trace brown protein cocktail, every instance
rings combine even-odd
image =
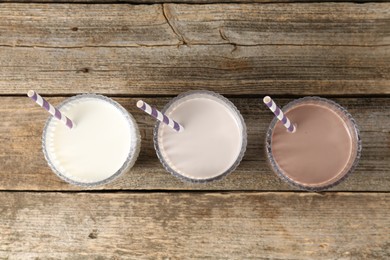
[[[269,161],[273,169],[279,176],[290,184],[302,189],[316,191],[323,190],[333,186],[339,183],[350,173],[354,170],[358,163],[361,152],[361,141],[357,125],[351,115],[342,107],[336,103],[330,100],[318,97],[306,97],[291,102],[284,107],[282,112],[276,107],[276,115],[280,112],[280,118],[274,118],[267,132],[266,143],[266,149]],[[271,110],[277,106],[273,102],[267,104],[265,97],[264,102],[268,105]],[[287,127],[285,123],[288,118],[291,122],[293,131]]]

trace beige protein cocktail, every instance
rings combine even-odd
[[[173,119],[182,125],[184,129],[180,132],[176,131],[167,125],[160,122],[157,122],[154,132],[154,141],[157,154],[161,162],[166,169],[175,176],[187,181],[194,182],[205,182],[219,179],[231,172],[238,166],[246,150],[247,136],[245,123],[240,113],[232,103],[221,95],[208,91],[190,91],[180,95],[167,104],[162,111],[166,116]]]
[[[279,176],[290,184],[302,189],[315,191],[329,188],[339,183],[354,170],[358,163],[361,152],[361,142],[357,125],[351,115],[342,107],[336,103],[330,100],[318,97],[306,97],[293,101],[285,106],[283,110],[285,117],[288,118],[295,127],[294,132],[289,131],[283,123],[275,118],[272,122],[268,130],[266,140],[266,149],[269,161],[273,169]]]

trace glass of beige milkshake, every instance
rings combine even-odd
[[[199,183],[212,181],[223,177],[230,173],[238,166],[244,155],[246,149],[247,139],[246,125],[243,118],[237,108],[227,99],[216,93],[208,91],[191,91],[182,94],[173,99],[162,109],[162,113],[178,122],[184,127],[184,131],[178,132],[174,131],[171,127],[158,121],[154,130],[154,142],[157,155],[166,170],[175,176],[186,181]]]
[[[285,115],[292,123],[296,127],[295,132],[288,132],[281,122],[276,117],[271,123],[267,132],[266,139],[266,150],[271,167],[277,174],[277,175],[290,184],[301,189],[312,191],[317,191],[329,188],[339,183],[352,173],[357,165],[360,157],[362,146],[357,124],[350,114],[342,107],[338,104],[330,100],[318,97],[305,97],[291,102],[282,109]]]

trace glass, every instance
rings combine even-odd
[[[221,173],[216,176],[211,177],[207,178],[193,178],[184,175],[180,173],[173,168],[165,157],[161,149],[159,142],[159,136],[162,124],[158,121],[155,126],[154,131],[154,144],[157,155],[164,168],[174,176],[180,179],[188,182],[197,183],[203,183],[221,179],[230,173],[233,172],[240,163],[244,155],[246,149],[247,141],[247,135],[246,126],[243,118],[239,111],[234,104],[224,97],[214,92],[201,90],[203,91],[191,91],[183,93],[178,96],[174,98],[162,109],[162,113],[166,113],[170,108],[182,103],[183,101],[190,100],[194,99],[198,97],[208,97],[213,100],[217,100],[217,102],[224,105],[233,116],[238,126],[241,137],[241,145],[240,150],[237,157],[232,165],[228,169]],[[186,126],[184,126],[184,133],[185,131]]]
[[[276,117],[273,119],[268,129],[266,136],[266,151],[269,163],[273,171],[283,180],[289,184],[300,189],[311,191],[319,191],[330,188],[338,184],[344,180],[354,171],[358,164],[361,154],[362,144],[359,129],[354,119],[347,111],[347,110],[335,102],[328,99],[317,97],[305,97],[293,101],[284,106],[282,110],[285,114],[289,111],[298,106],[304,104],[314,104],[321,105],[331,110],[341,117],[341,118],[347,127],[352,143],[352,151],[348,161],[342,171],[335,177],[328,180],[320,185],[310,185],[299,182],[288,176],[279,166],[274,157],[272,149],[272,138],[275,127],[278,122]],[[299,132],[299,124],[297,130]]]
[[[63,109],[88,101],[93,100],[103,101],[117,109],[124,118],[128,125],[130,130],[129,136],[130,142],[130,149],[127,154],[127,156],[122,166],[115,172],[108,177],[102,180],[89,182],[85,181],[80,181],[81,177],[73,178],[68,175],[72,174],[65,174],[61,164],[55,159],[56,155],[52,155],[48,150],[50,145],[48,140],[53,133],[51,133],[51,127],[55,128],[55,118],[51,116],[46,122],[43,132],[42,139],[42,147],[45,158],[49,166],[55,174],[68,183],[80,186],[91,187],[106,184],[110,182],[130,169],[134,164],[137,159],[140,150],[141,142],[141,138],[137,124],[133,117],[117,102],[105,96],[94,94],[80,94],[67,99],[60,104],[57,108],[63,112]],[[77,128],[77,121],[76,123],[76,130]]]

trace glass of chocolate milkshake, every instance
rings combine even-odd
[[[318,97],[305,97],[291,102],[284,107],[283,111],[295,127],[295,132],[289,132],[277,118],[274,118],[269,127],[266,137],[266,151],[271,166],[278,176],[292,185],[301,189],[312,191],[318,191],[326,189],[338,184],[353,172],[357,165],[360,157],[362,147],[358,127],[355,121],[349,113],[342,107],[338,104],[330,100]]]

